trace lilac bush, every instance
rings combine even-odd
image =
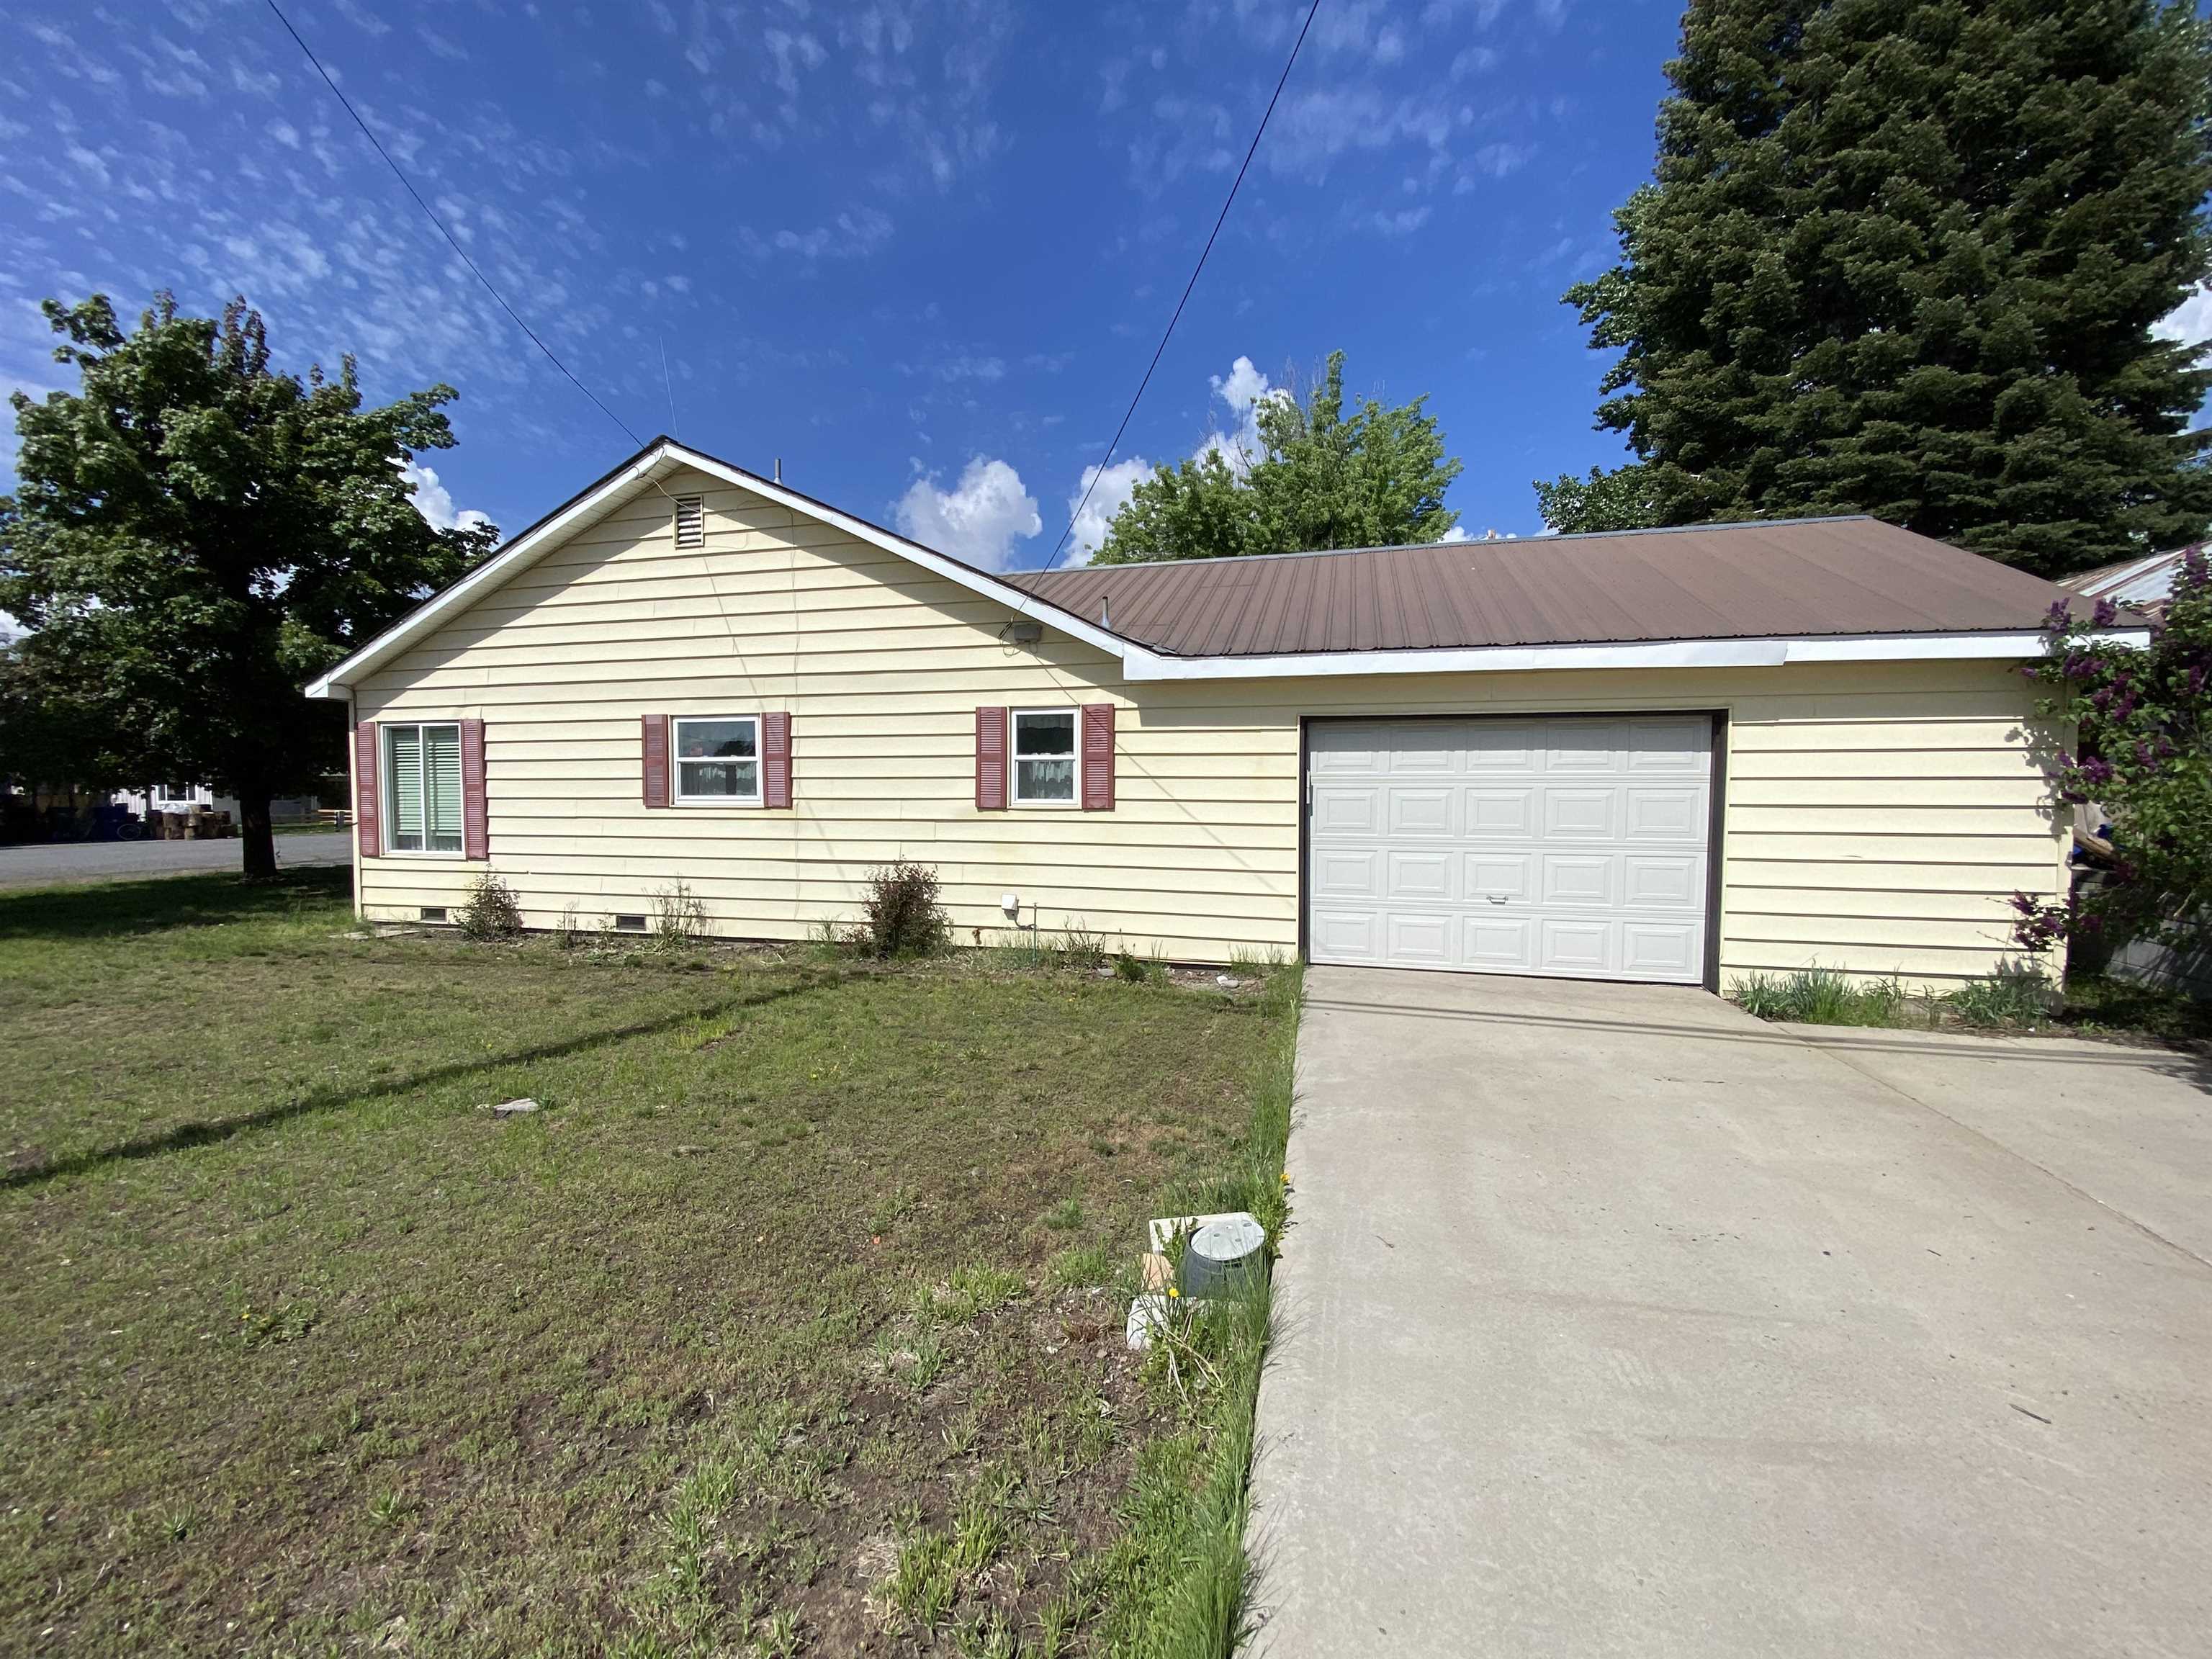
[[[2086,627],[2062,604],[2054,605],[2045,625],[2046,655],[2021,672],[2045,690],[2037,705],[2039,717],[2074,726],[2074,747],[2054,757],[2051,778],[2056,797],[2069,804],[2094,802],[2112,823],[2108,880],[2064,906],[2050,906],[2027,894],[2014,895],[2015,938],[2029,951],[2045,951],[2060,940],[2148,937],[2188,949],[2203,945],[2212,925],[2212,569],[2201,547],[2184,556],[2166,614],[2152,625],[2147,649],[2098,638],[2121,620],[2115,605],[2102,600]]]

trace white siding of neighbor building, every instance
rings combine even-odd
[[[355,717],[380,721],[479,717],[485,720],[490,864],[421,855],[362,860],[356,890],[365,915],[408,920],[423,905],[454,905],[486,867],[514,885],[533,927],[650,909],[654,894],[679,879],[703,900],[718,933],[787,939],[854,917],[866,871],[896,858],[936,866],[960,937],[1008,938],[1000,896],[1017,892],[1049,930],[1081,924],[1139,950],[1194,961],[1297,947],[1302,716],[1720,708],[1730,714],[1720,938],[1723,975],[1810,963],[1933,981],[1985,972],[2011,951],[2005,898],[2017,889],[2049,895],[2063,881],[2063,843],[2027,740],[2029,696],[2015,672],[1996,664],[1896,663],[1727,670],[1600,671],[1125,684],[1116,659],[1051,629],[1032,647],[1001,644],[997,633],[1013,611],[872,545],[703,475],[684,474],[665,488],[707,497],[706,547],[677,550],[668,497],[652,491],[580,532],[358,686]],[[974,804],[974,712],[978,705],[1058,706],[1118,703],[1116,809],[977,811]],[[793,715],[793,809],[642,805],[639,717],[777,711]]]

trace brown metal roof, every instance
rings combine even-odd
[[[1866,516],[1097,567],[1002,576],[1048,602],[1162,653],[1201,656],[1777,637],[2022,631],[2039,628],[2053,603],[2076,598],[2043,579]]]

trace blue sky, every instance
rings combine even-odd
[[[1280,0],[1066,7],[990,0],[285,0],[289,15],[478,260],[567,363],[643,437],[662,430],[823,498],[988,565],[1042,563],[1134,387],[1279,70],[1304,6]],[[1680,14],[1674,0],[1327,0],[1247,184],[1123,447],[1129,459],[1175,460],[1248,421],[1251,398],[1343,348],[1349,388],[1399,399],[1425,392],[1465,471],[1450,499],[1470,532],[1539,530],[1530,479],[1617,459],[1620,444],[1589,426],[1603,363],[1559,295],[1611,260],[1609,212],[1650,170],[1654,112]],[[204,311],[240,291],[267,313],[278,356],[295,367],[353,350],[372,397],[447,380],[459,448],[431,457],[417,501],[434,516],[480,510],[514,531],[627,454],[630,442],[532,349],[453,258],[258,0],[12,0],[0,27],[0,382],[36,392],[61,384],[37,301],[106,290],[131,314],[160,286]]]

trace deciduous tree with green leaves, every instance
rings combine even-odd
[[[314,368],[303,380],[272,368],[263,319],[238,300],[217,319],[184,316],[166,292],[127,333],[105,296],[44,308],[82,390],[12,398],[20,440],[17,493],[0,499],[0,606],[27,624],[8,678],[12,716],[0,730],[99,733],[79,757],[77,782],[113,783],[161,775],[210,782],[240,799],[245,875],[274,874],[271,798],[307,788],[343,760],[342,708],[303,699],[301,687],[489,553],[498,535],[490,525],[434,528],[416,510],[401,467],[414,453],[455,443],[442,407],[457,395],[441,384],[379,408],[364,407],[350,356],[333,379]]]
[[[2212,520],[2205,434],[2186,430],[2212,383],[2195,349],[2151,332],[2212,270],[2203,204],[2212,187],[2212,39],[2191,5],[2145,0],[1691,0],[1659,118],[1656,177],[1617,212],[1621,262],[1565,296],[1619,360],[1604,381],[1597,424],[1626,434],[1638,459],[1598,489],[1562,478],[1543,501],[1558,529],[1603,528],[1624,496],[1653,525],[1861,510],[2048,575],[2194,540]]]
[[[1343,352],[1330,355],[1324,374],[1303,403],[1289,393],[1263,397],[1254,408],[1260,453],[1237,466],[1214,447],[1175,468],[1161,465],[1138,484],[1111,524],[1093,562],[1107,564],[1430,542],[1440,539],[1458,520],[1443,500],[1462,463],[1444,454],[1443,439],[1421,397],[1394,407],[1370,398],[1346,416],[1342,384]]]

